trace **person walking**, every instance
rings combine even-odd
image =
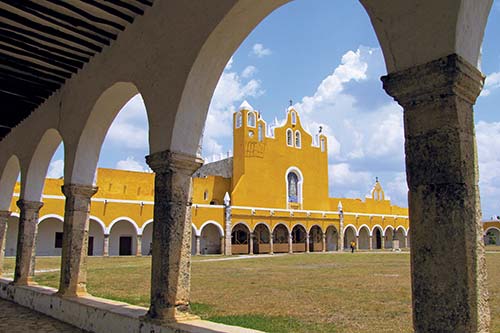
[[[354,252],[356,246],[356,243],[354,240],[350,242],[351,253],[355,253]]]

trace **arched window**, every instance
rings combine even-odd
[[[292,137],[293,135],[291,129],[288,129],[287,132],[287,145],[289,146],[293,146],[293,137]]]
[[[255,127],[256,123],[256,117],[254,112],[248,112],[248,126],[253,127]]]
[[[294,203],[298,203],[299,201],[299,178],[295,172],[289,172],[287,177],[288,185],[288,202]]]
[[[203,197],[205,201],[208,200],[208,190],[205,190],[204,193]]]
[[[263,126],[264,125],[260,124],[258,126],[258,141],[263,141]]]
[[[299,131],[296,131],[295,134],[295,146],[298,148],[302,147],[301,146],[301,135]]]
[[[236,116],[236,128],[240,128],[242,125],[242,115],[239,111]]]
[[[321,152],[324,152],[325,150],[325,139],[323,138],[321,138],[321,142],[320,144],[321,148]]]
[[[296,114],[295,112],[291,112],[291,121],[292,125],[295,125],[296,123]]]

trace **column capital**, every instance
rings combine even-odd
[[[11,215],[11,211],[8,211],[0,210],[0,219],[6,219],[10,217]]]
[[[66,197],[83,197],[90,198],[97,193],[99,187],[91,185],[71,184],[66,184],[60,187],[63,193]]]
[[[460,98],[473,105],[482,89],[485,77],[479,70],[457,54],[452,54],[421,65],[415,66],[405,70],[389,74],[381,78],[384,90],[406,109],[418,106],[423,104],[442,103],[442,99],[448,97],[455,96]]]
[[[30,201],[22,199],[21,199],[17,201],[16,204],[21,210],[25,209],[26,210],[34,210],[38,211],[43,206],[43,202],[35,201]]]
[[[173,171],[182,172],[191,175],[203,164],[203,160],[196,156],[174,151],[167,150],[155,153],[146,156],[146,162],[152,170],[156,173],[165,173]]]

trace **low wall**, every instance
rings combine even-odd
[[[14,286],[10,285],[11,280],[0,278],[0,297],[39,312],[87,331],[99,333],[123,333],[127,332],[148,333],[214,333],[218,332],[237,333],[254,333],[258,331],[201,320],[195,320],[170,324],[161,326],[156,323],[139,319],[146,314],[147,309],[125,303],[108,300],[90,296],[74,298],[62,298],[54,295],[56,289],[38,286]]]

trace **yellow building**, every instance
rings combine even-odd
[[[327,137],[321,133],[312,135],[303,128],[299,114],[290,107],[282,125],[270,126],[246,101],[234,115],[233,124],[234,156],[202,166],[193,176],[192,237],[193,254],[231,254],[335,251],[347,248],[353,240],[358,249],[375,249],[409,247],[409,222],[407,209],[393,205],[386,198],[381,184],[376,180],[369,197],[363,199],[331,198],[328,193],[328,162]],[[99,190],[92,199],[89,235],[89,255],[148,255],[152,239],[154,174],[99,168],[95,179]],[[61,194],[62,179],[47,179],[44,187],[43,206],[40,212],[36,251],[37,255],[60,255],[61,248],[65,197]],[[20,189],[17,183],[11,209],[13,213],[9,221],[5,255],[15,255],[16,249],[19,211],[15,204]],[[487,243],[500,241],[500,222],[492,221],[484,224]]]

